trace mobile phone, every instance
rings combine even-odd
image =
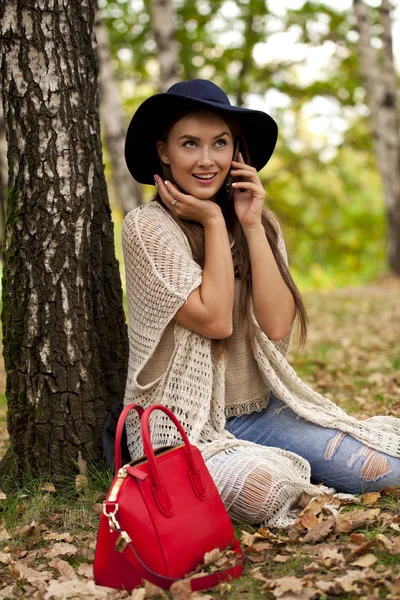
[[[230,200],[233,200],[233,189],[232,184],[237,181],[238,181],[238,178],[233,176],[229,173],[226,179],[226,183],[225,183],[227,195]],[[237,160],[240,149],[239,145],[239,141],[237,141],[235,147],[235,149],[232,160],[235,161]]]

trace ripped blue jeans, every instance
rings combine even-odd
[[[225,428],[236,437],[262,445],[284,449],[300,455],[310,463],[312,483],[322,482],[329,487],[334,487],[338,491],[350,493],[362,493],[370,491],[377,491],[390,486],[400,486],[400,459],[389,456],[367,447],[351,436],[337,430],[321,427],[299,417],[272,393],[268,405],[264,411],[228,418]]]

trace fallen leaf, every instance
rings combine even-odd
[[[366,537],[364,534],[360,533],[352,533],[350,537],[350,541],[353,543],[358,544],[358,545],[363,543],[366,541]]]
[[[44,595],[45,600],[50,600],[53,598],[56,600],[67,600],[71,598],[80,598],[98,600],[107,600],[109,592],[114,592],[115,590],[105,587],[95,585],[93,581],[87,581],[76,579],[74,580],[62,582],[54,580],[50,581],[45,596]]]
[[[41,490],[47,492],[51,493],[55,493],[56,491],[56,489],[53,483],[49,482],[45,482],[41,488]]]
[[[59,558],[54,558],[49,564],[52,568],[58,571],[65,579],[70,580],[76,579],[76,573],[73,567],[66,561]]]
[[[7,497],[5,493],[0,489],[0,501],[3,500],[5,500]]]
[[[0,525],[0,541],[9,540],[11,539],[11,537],[9,533],[7,531],[4,526]]]
[[[215,563],[220,559],[223,557],[223,553],[218,549],[220,548],[216,548],[211,551],[205,553],[203,563],[206,566]]]
[[[80,475],[87,477],[87,464],[85,460],[83,459],[81,451],[78,451],[78,458],[77,463]]]
[[[353,522],[350,514],[346,513],[340,513],[340,512],[335,515],[335,533],[350,533],[354,528]]]
[[[287,562],[290,558],[290,556],[286,555],[282,555],[278,554],[273,557],[274,562],[283,563]]]
[[[146,580],[144,580],[145,598],[148,599],[165,599],[168,597],[165,593],[161,588]]]
[[[362,500],[363,498],[363,504],[366,506],[370,506],[376,504],[379,499],[381,498],[381,494],[378,492],[371,492],[363,495]]]
[[[88,488],[88,479],[85,475],[79,474],[75,476],[75,487],[77,491],[81,491]]]
[[[180,580],[173,583],[169,591],[171,595],[173,600],[189,600],[191,593],[191,588],[190,579],[186,579],[184,580]]]
[[[323,562],[325,566],[329,567],[343,563],[344,563],[344,557],[342,553],[340,553],[338,549],[332,546],[333,547],[325,547],[319,548],[318,552],[318,556],[320,557]]]
[[[318,524],[318,520],[317,517],[313,514],[307,513],[300,517],[300,523],[302,524],[304,528],[309,529],[313,528],[314,527]]]
[[[85,577],[89,579],[93,579],[94,576],[93,571],[93,565],[86,563],[81,563],[78,568],[77,570],[77,574],[81,576]]]
[[[53,540],[60,541],[71,542],[75,539],[74,538],[70,533],[61,533],[51,532],[47,532],[41,535],[44,540]]]
[[[300,517],[306,514],[310,514],[317,515],[321,512],[325,505],[332,501],[334,495],[330,494],[320,494],[312,499],[309,503],[300,513]]]
[[[304,536],[303,541],[308,542],[315,542],[320,540],[327,536],[333,528],[335,524],[335,520],[332,515],[325,520],[321,522],[313,528],[309,530],[305,537]]]
[[[359,571],[352,571],[347,571],[346,575],[339,577],[335,578],[335,581],[340,587],[344,592],[358,591],[358,588],[354,584],[361,576]]]
[[[274,580],[273,585],[272,593],[275,597],[279,598],[288,592],[291,592],[296,594],[300,593],[303,589],[303,584],[301,580],[293,576],[287,576],[289,577],[284,577]]]
[[[77,553],[78,549],[73,545],[68,543],[64,543],[60,542],[61,543],[56,543],[46,552],[45,556],[49,557],[49,558],[57,556],[64,555],[71,556]]]
[[[368,553],[361,556],[350,564],[353,566],[358,566],[364,568],[370,567],[377,562],[378,558],[372,553]]]
[[[144,600],[146,597],[146,591],[144,587],[140,587],[142,588],[137,588],[133,590],[130,596],[129,600]]]
[[[262,535],[261,533],[257,532],[255,534],[251,534],[243,530],[241,532],[241,541],[242,545],[247,546],[253,546],[255,540],[258,539],[265,539],[266,536]]]
[[[9,585],[4,588],[0,590],[0,600],[8,600],[12,598],[15,598],[14,593],[14,585]]]
[[[6,565],[10,563],[11,559],[11,555],[10,553],[0,552],[0,563],[4,564]]]
[[[34,584],[38,584],[41,582],[47,581],[52,578],[52,573],[48,571],[40,571],[30,568],[21,562],[13,561],[9,563],[9,568],[11,575],[18,579],[26,580],[30,583]]]

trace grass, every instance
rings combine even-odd
[[[304,297],[310,320],[309,338],[305,350],[299,351],[292,347],[288,360],[305,382],[359,418],[381,413],[400,416],[400,384],[398,346],[400,323],[399,283],[386,281],[373,286],[320,293],[306,293]],[[74,475],[64,488],[53,492],[44,491],[44,479],[30,480],[14,494],[1,501],[0,554],[10,552],[17,563],[20,552],[37,553],[29,564],[31,568],[50,570],[48,559],[42,554],[55,542],[48,539],[50,534],[61,536],[69,534],[78,550],[72,557],[61,557],[75,569],[92,560],[101,505],[111,481],[111,474],[105,465],[88,464],[87,486],[81,491],[76,490]],[[244,546],[247,558],[243,578],[207,592],[213,597],[246,600],[272,599],[276,597],[274,583],[265,583],[254,578],[256,568],[272,582],[292,575],[309,585],[314,585],[317,580],[330,581],[358,568],[345,562],[342,566],[329,566],[317,555],[325,546],[335,548],[346,557],[352,544],[352,534],[332,534],[316,543],[304,543],[301,536],[293,540],[287,531],[273,531],[270,548],[258,553]],[[386,598],[390,593],[390,586],[400,581],[399,554],[390,554],[376,538],[379,533],[394,541],[400,534],[400,496],[394,491],[381,497],[373,508],[379,507],[381,512],[377,522],[360,527],[355,533],[364,534],[366,541],[375,541],[368,552],[373,552],[377,560],[372,569],[379,579],[355,584],[356,591],[319,592],[316,598],[345,600],[357,597]],[[36,590],[21,577],[16,581],[8,567],[0,559],[0,599],[2,586],[12,586],[9,598],[32,598]],[[6,431],[6,402],[4,392],[0,397],[0,456],[8,445]],[[255,534],[257,527],[235,525],[236,535],[241,537],[242,530]],[[34,523],[40,533],[35,537],[34,528],[28,533],[22,528]],[[1,540],[2,527],[12,535],[10,540]],[[340,509],[351,512],[355,506]],[[282,556],[287,557],[286,562],[280,562]],[[60,574],[53,569],[55,579]]]

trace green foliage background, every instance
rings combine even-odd
[[[386,223],[380,183],[374,160],[371,135],[365,109],[365,93],[359,76],[354,17],[350,11],[339,11],[319,2],[305,2],[302,8],[275,15],[266,0],[176,0],[176,33],[180,46],[179,77],[183,79],[198,77],[208,78],[224,88],[234,103],[247,105],[250,98],[259,97],[267,109],[271,90],[282,95],[284,108],[275,109],[272,113],[280,127],[280,136],[274,156],[261,174],[267,193],[267,205],[276,213],[282,224],[288,249],[292,273],[300,289],[317,288],[321,289],[362,284],[386,272]],[[100,0],[100,13],[109,30],[115,75],[120,83],[127,123],[136,108],[148,95],[157,92],[157,71],[156,48],[152,32],[149,0]],[[255,60],[257,50],[279,32],[290,32],[310,52],[331,47],[331,57],[311,81],[306,82],[299,76],[298,59],[266,60],[261,63]],[[338,140],[332,141],[330,134],[318,138],[311,133],[306,108],[317,98],[331,99],[333,112],[344,124]],[[123,274],[120,234],[122,216],[111,191],[117,250]],[[374,37],[381,35],[376,9],[370,8]],[[146,197],[151,197],[152,188],[145,188]]]

